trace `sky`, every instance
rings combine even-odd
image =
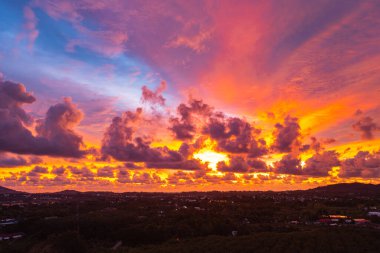
[[[228,0],[178,0],[174,1],[132,0],[5,0],[0,2],[0,185],[29,192],[49,192],[71,189],[83,191],[157,191],[164,192],[226,190],[296,190],[343,182],[380,183],[380,2],[368,0],[265,0],[236,1]]]

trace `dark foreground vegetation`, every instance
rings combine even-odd
[[[380,252],[380,219],[377,215],[380,208],[380,192],[377,187],[358,185],[346,185],[306,191],[280,192],[222,192],[165,194],[161,193],[116,193],[94,192],[82,193],[71,191],[48,194],[31,194],[15,192],[0,192],[0,252],[44,253],[89,252],[128,252],[132,253],[153,252],[312,252]]]

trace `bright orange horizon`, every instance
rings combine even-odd
[[[0,11],[3,21],[0,27],[0,185],[30,192],[49,192],[70,189],[85,191],[157,191],[164,192],[226,190],[287,190],[306,189],[328,184],[348,182],[380,183],[380,32],[380,5],[372,1],[291,1],[159,1],[110,1],[65,0],[54,3],[47,0],[28,0],[20,2],[9,1],[0,3]]]

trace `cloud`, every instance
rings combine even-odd
[[[273,171],[280,174],[284,174],[301,175],[302,173],[302,168],[300,163],[301,161],[298,157],[294,157],[294,156],[290,154],[285,154],[280,161],[276,162],[275,162],[273,170],[275,170]]]
[[[57,176],[62,175],[66,172],[66,168],[62,166],[60,167],[54,167],[51,171],[52,174],[57,175]]]
[[[5,168],[10,168],[17,167],[28,166],[33,164],[37,164],[42,162],[42,159],[38,157],[26,157],[12,154],[8,153],[0,153],[0,167]]]
[[[34,12],[30,6],[25,6],[23,10],[24,20],[23,30],[25,30],[20,34],[18,35],[19,39],[25,39],[28,41],[28,45],[29,49],[32,49],[35,41],[37,38],[39,34],[39,30],[37,28],[38,20]]]
[[[183,156],[179,152],[171,150],[166,147],[162,147],[154,148],[150,147],[150,141],[148,137],[135,137],[135,131],[132,124],[141,117],[142,109],[138,108],[135,112],[126,111],[121,117],[115,117],[110,125],[105,132],[101,147],[102,154],[106,156],[108,155],[120,161],[137,162],[151,162],[155,163],[160,162],[178,162],[183,160]]]
[[[107,167],[99,168],[97,170],[97,176],[99,177],[110,178],[114,178],[114,169],[112,167],[106,166]]]
[[[127,162],[124,164],[126,168],[131,169],[142,169],[142,167],[135,164],[136,163]]]
[[[192,50],[197,53],[202,53],[206,48],[205,43],[211,36],[211,32],[207,31],[200,31],[199,33],[192,36],[176,36],[173,40],[168,42],[166,46],[175,48],[182,47],[188,48]]]
[[[244,158],[240,156],[235,156],[231,158],[229,164],[227,165],[225,161],[218,162],[217,167],[218,170],[224,172],[228,172],[245,173],[249,171],[249,167]]]
[[[275,130],[273,133],[275,139],[273,145],[272,144],[272,149],[279,152],[290,152],[292,149],[293,145],[297,144],[298,140],[300,136],[300,127],[298,123],[298,119],[293,117],[287,116],[285,119],[283,124],[277,123],[275,126]]]
[[[370,117],[368,116],[363,116],[355,123],[352,126],[355,131],[361,132],[361,138],[364,140],[369,140],[374,138],[374,133],[372,132],[378,131],[380,130],[380,126],[376,125],[378,124]]]
[[[305,166],[302,171],[303,176],[304,175],[313,176],[319,177],[328,176],[328,173],[332,168],[340,165],[340,162],[338,158],[338,154],[334,151],[326,151],[320,154],[318,153],[314,155],[310,158],[306,160],[305,165]]]
[[[93,181],[94,179],[95,174],[88,168],[87,167],[77,168],[79,167],[67,166],[68,170],[70,171],[73,178],[75,178],[75,180],[84,181]]]
[[[122,169],[117,173],[117,182],[125,184],[125,183],[132,184],[160,184],[164,183],[164,179],[163,181],[156,173],[138,172],[133,173],[133,174],[126,170]]]
[[[162,81],[155,91],[150,90],[147,86],[143,86],[142,88],[142,92],[141,101],[145,103],[149,103],[148,102],[154,105],[156,104],[161,106],[165,105],[165,98],[161,95],[164,90],[166,89],[167,85],[165,81]]]
[[[83,113],[73,104],[69,98],[65,98],[63,103],[60,103],[50,107],[46,115],[45,119],[37,122],[36,130],[39,137],[46,138],[49,142],[51,148],[50,152],[60,154],[61,156],[74,157],[80,157],[84,154],[80,147],[84,144],[83,143],[82,137],[77,134],[73,131],[73,127],[79,123],[83,117]]]
[[[131,181],[132,183],[145,184],[160,184],[165,182],[155,173],[151,173],[143,172],[141,173],[134,173],[132,177],[131,176]]]
[[[147,168],[164,169],[168,169],[187,170],[191,171],[196,170],[206,170],[208,166],[205,164],[201,163],[201,161],[197,159],[188,159],[190,160],[186,160],[178,162],[149,162],[145,164]]]
[[[181,140],[189,140],[193,139],[197,129],[197,117],[207,117],[212,114],[213,108],[206,104],[201,100],[192,99],[189,101],[189,105],[182,103],[177,107],[177,112],[180,117],[172,117],[170,120],[170,125],[169,129],[175,134],[175,138]]]
[[[275,163],[274,166],[273,171],[277,173],[283,174],[298,175],[321,177],[328,176],[328,172],[334,167],[340,165],[340,162],[338,158],[338,154],[334,151],[325,151],[321,154],[317,153],[310,158],[306,160],[304,168],[302,168],[301,163],[301,159],[292,155],[293,154],[287,154],[283,156],[281,160]]]
[[[244,120],[236,117],[226,117],[221,113],[215,113],[209,120],[209,121],[203,129],[203,134],[209,135],[213,139],[217,140],[219,149],[226,152],[239,154],[242,153],[247,153],[251,157],[258,157],[263,155],[267,153],[266,142],[262,139],[256,139],[261,131],[258,129],[254,128],[251,124]]]
[[[30,104],[34,102],[35,98],[31,93],[27,92],[24,85],[8,81],[0,81],[0,151],[13,152],[11,153],[59,156],[70,157],[81,157],[85,152],[81,150],[82,138],[71,129],[80,121],[82,114],[71,102],[68,98],[63,102],[49,108],[45,120],[38,120],[36,130],[38,136],[34,136],[26,126],[30,126],[33,120],[25,111],[22,107],[25,104]]]
[[[269,172],[268,167],[264,161],[257,159],[249,159],[248,158],[247,163],[250,167],[250,171],[253,172]]]
[[[325,145],[328,145],[335,142],[336,140],[332,138],[320,139],[315,138],[317,137],[310,137],[311,143],[309,144],[302,145],[299,150],[302,152],[310,150],[312,150],[317,153],[324,150],[325,149]]]
[[[193,173],[187,173],[182,171],[178,171],[174,173],[169,175],[168,179],[167,177],[167,182],[172,185],[188,185],[193,184],[195,180],[193,177],[194,176]]]
[[[41,178],[42,180],[43,175],[48,173],[48,169],[45,167],[37,166],[33,168],[33,169],[26,173],[22,172],[21,175],[18,180],[27,182],[29,184],[36,184],[34,185],[40,184]]]
[[[380,152],[375,152],[371,153],[367,151],[359,151],[353,158],[349,158],[342,161],[339,176],[345,178],[355,177],[366,178],[376,178],[380,177]]]
[[[122,169],[118,171],[117,176],[117,181],[121,183],[129,183],[131,182],[130,173],[126,170]]]

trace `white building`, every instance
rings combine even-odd
[[[378,211],[370,211],[369,213],[368,211],[368,216],[375,216],[380,217],[380,212]]]

